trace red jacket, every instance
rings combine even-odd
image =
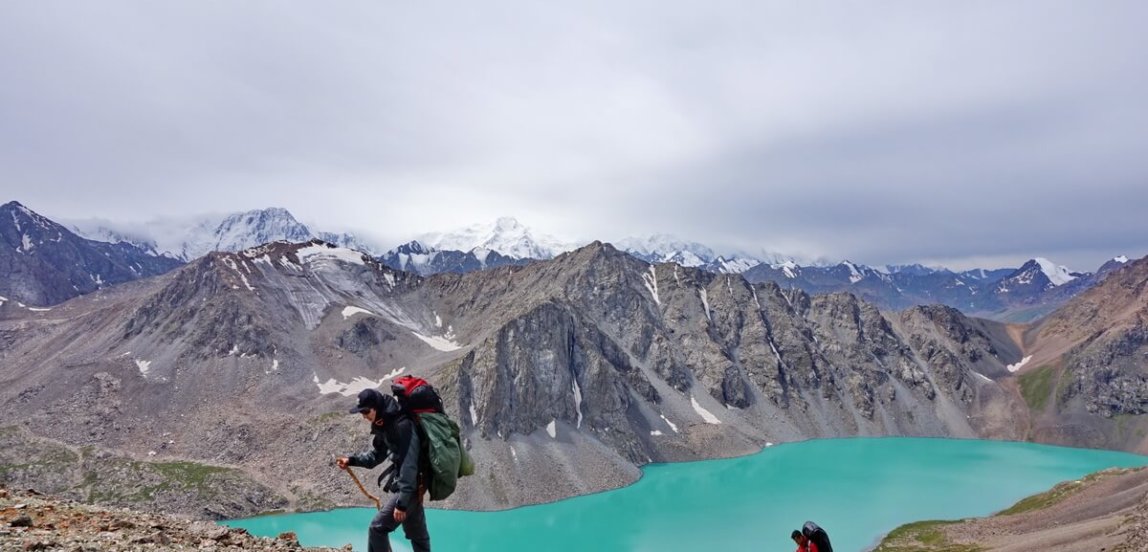
[[[795,552],[819,552],[816,544],[812,541],[807,541],[806,545],[799,545]]]

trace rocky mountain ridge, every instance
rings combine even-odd
[[[1093,447],[1144,450],[1148,447],[1148,425],[1142,415],[1148,411],[1148,258],[1132,262],[1110,273],[1103,283],[1080,294],[1059,310],[1028,327],[1020,335],[1026,360],[1017,370],[1021,393],[1033,408],[1032,434],[1035,439],[1069,440]]]
[[[762,264],[745,271],[744,276],[753,283],[771,281],[783,287],[794,288],[813,294],[844,292],[852,293],[887,310],[900,310],[921,304],[942,304],[954,307],[970,315],[1008,322],[1029,322],[1049,313],[1079,293],[1099,283],[1111,272],[1128,261],[1121,257],[1106,262],[1094,273],[1077,273],[1040,258],[1030,260],[1017,269],[973,270],[958,273],[942,268],[929,268],[918,265],[892,267],[882,270],[847,262],[825,267],[805,267],[792,263],[773,265]]]
[[[341,413],[358,388],[381,385],[398,373],[416,373],[435,381],[460,424],[484,476],[469,481],[448,504],[485,509],[550,500],[631,483],[644,463],[747,454],[770,442],[845,435],[938,435],[1019,438],[1022,430],[1009,423],[1018,405],[998,380],[1023,357],[1003,325],[967,318],[951,307],[920,307],[891,316],[847,294],[818,296],[675,265],[649,265],[600,242],[542,263],[426,278],[389,269],[360,253],[312,242],[271,244],[237,253],[214,253],[169,274],[80,297],[47,312],[0,311],[3,417],[42,437],[80,446],[97,446],[131,456],[232,467],[282,496],[326,496],[341,504],[359,500],[330,464],[331,456],[362,447],[362,429]]]
[[[471,249],[466,251],[434,249],[417,241],[412,241],[387,252],[379,258],[380,262],[391,268],[427,276],[439,273],[466,273],[504,266],[524,265],[537,260],[530,258],[515,258],[504,255],[495,250],[483,249]]]
[[[1118,257],[1093,274],[1073,273],[1044,259],[1033,259],[1018,269],[972,270],[959,273],[916,265],[874,268],[847,262],[834,265],[802,265],[774,253],[766,263],[746,255],[722,256],[701,244],[679,240],[664,234],[647,238],[621,240],[619,248],[648,263],[671,263],[716,273],[743,273],[750,282],[774,281],[783,287],[798,288],[812,294],[843,292],[855,294],[887,310],[899,310],[920,304],[947,304],[972,315],[1020,323],[1038,318],[1104,278],[1106,273],[1123,263]],[[455,232],[430,234],[377,256],[373,248],[352,235],[316,232],[299,222],[286,209],[270,208],[220,217],[203,217],[181,221],[168,221],[126,233],[112,229],[113,224],[87,221],[73,228],[87,237],[116,243],[118,248],[133,246],[149,254],[187,261],[213,251],[237,251],[275,241],[300,242],[315,238],[370,254],[392,268],[426,276],[443,272],[461,273],[546,260],[577,247],[546,236],[538,236],[516,220],[505,216],[492,224],[474,225]],[[67,299],[87,288],[78,287],[59,296]]]
[[[58,224],[30,210],[17,202],[11,202],[0,206],[0,275],[0,303],[10,301],[28,307],[47,307],[73,297],[132,280],[164,273],[181,265],[179,261],[153,256],[134,246],[124,243],[114,244],[91,241],[80,237]]]

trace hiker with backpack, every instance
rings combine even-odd
[[[806,552],[832,552],[833,549],[826,531],[812,521],[806,521],[801,530],[800,534],[806,546]],[[798,532],[794,530],[793,539],[799,543],[799,551],[801,551],[802,542],[797,539]]]
[[[791,532],[791,538],[797,545],[795,552],[817,552],[816,546],[811,544],[805,536],[798,529]]]
[[[390,552],[389,534],[401,524],[405,535],[415,552],[430,552],[430,542],[423,505],[424,476],[421,438],[416,426],[418,422],[404,412],[397,400],[374,389],[365,389],[358,394],[356,405],[350,413],[359,413],[371,425],[372,449],[363,453],[339,457],[335,463],[342,470],[353,466],[371,469],[391,456],[392,466],[379,477],[380,484],[389,473],[393,479],[386,482],[384,490],[393,493],[371,521],[368,533],[368,552]]]

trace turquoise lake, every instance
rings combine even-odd
[[[639,482],[621,489],[544,504],[496,512],[428,510],[428,525],[436,551],[751,551],[790,551],[795,548],[788,534],[807,520],[814,520],[829,532],[836,551],[845,552],[867,550],[887,531],[909,521],[984,516],[1008,507],[1023,498],[1104,468],[1148,465],[1147,456],[1109,451],[1067,448],[1026,443],[924,438],[855,438],[805,441],[769,447],[756,454],[739,458],[647,466]],[[295,531],[305,546],[341,546],[351,542],[357,551],[366,551],[366,530],[374,508],[354,508],[312,513],[273,515],[225,522],[258,535],[274,536],[284,531]],[[394,550],[410,551],[400,529],[390,537]]]

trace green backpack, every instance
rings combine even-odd
[[[456,487],[458,477],[472,475],[475,471],[475,464],[462,445],[458,425],[444,413],[421,413],[415,415],[424,441],[423,450],[428,468],[425,473],[429,476],[427,487],[430,500],[441,500],[450,496]]]

